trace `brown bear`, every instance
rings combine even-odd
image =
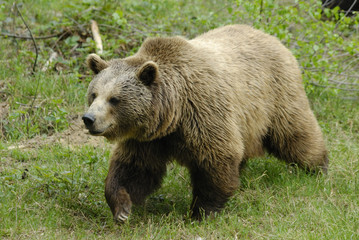
[[[105,61],[95,54],[88,55],[87,63],[96,75],[90,84],[88,90],[88,99],[89,109],[82,119],[91,134],[108,138],[116,143],[105,184],[105,196],[116,221],[124,221],[128,218],[132,204],[139,204],[160,185],[168,163],[175,160],[189,169],[193,191],[193,199],[191,209],[192,217],[197,218],[220,210],[237,189],[240,166],[246,159],[262,155],[265,150],[288,163],[294,163],[309,171],[326,171],[328,164],[327,153],[321,131],[311,109],[302,84],[301,73],[295,58],[276,38],[244,25],[231,25],[212,30],[191,40],[180,37],[164,37],[147,39],[135,55],[122,59]]]

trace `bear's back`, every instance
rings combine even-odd
[[[243,67],[245,72],[249,72],[254,67],[253,71],[256,72],[261,69],[267,71],[277,70],[281,68],[286,68],[299,70],[296,60],[290,51],[276,38],[270,35],[246,25],[229,25],[209,31],[189,41],[195,48],[202,49],[203,52],[209,52],[208,57],[217,58],[217,62],[221,65],[221,62],[227,68],[233,64],[239,65]],[[300,75],[299,71],[293,74],[297,74]]]
[[[297,61],[289,50],[276,38],[246,25],[232,25],[215,29],[203,34],[189,41],[192,45],[209,58],[211,58],[211,62],[217,73],[221,77],[213,80],[217,83],[211,82],[212,86],[216,84],[227,85],[231,87],[231,91],[227,92],[223,98],[232,99],[228,101],[236,107],[235,114],[235,121],[237,126],[241,126],[241,134],[245,144],[246,153],[246,157],[252,157],[261,152],[261,141],[267,130],[273,116],[279,109],[297,107],[291,105],[294,101],[296,105],[300,103],[303,108],[309,108],[303,87],[300,70]],[[205,80],[210,83],[211,81]]]

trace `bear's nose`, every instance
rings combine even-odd
[[[94,115],[90,113],[87,113],[83,115],[82,120],[83,120],[86,127],[87,128],[91,128],[96,119]]]

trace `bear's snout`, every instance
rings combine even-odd
[[[94,115],[90,113],[87,113],[83,115],[82,119],[87,129],[88,129],[92,128],[94,123],[96,119]]]

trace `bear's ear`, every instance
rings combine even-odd
[[[151,84],[157,80],[158,76],[158,66],[155,62],[151,61],[147,61],[147,62],[143,64],[140,68],[137,73],[137,76],[141,82],[142,82],[147,86],[151,85]]]
[[[91,54],[87,56],[86,62],[88,67],[96,74],[97,74],[101,71],[109,66],[110,65],[99,56],[96,54]]]

